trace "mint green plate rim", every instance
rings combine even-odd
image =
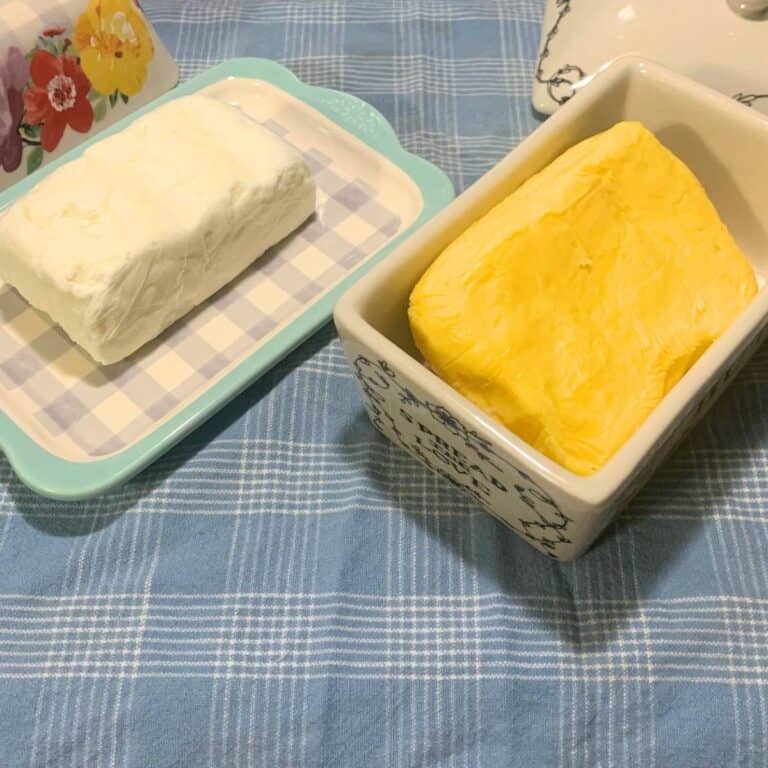
[[[313,107],[344,129],[364,142],[407,174],[421,192],[424,206],[415,221],[396,238],[307,309],[289,325],[181,411],[136,443],[109,458],[79,462],[69,461],[53,455],[28,436],[6,413],[0,411],[0,447],[20,480],[38,494],[58,500],[82,500],[98,495],[127,481],[149,465],[216,412],[305,340],[330,318],[335,301],[358,279],[452,200],[454,192],[451,182],[440,169],[403,149],[390,123],[375,109],[355,96],[303,83],[292,72],[272,60],[255,59],[233,59],[213,67],[153,101],[6,190],[0,196],[0,208],[5,207],[57,167],[77,157],[87,147],[124,127],[142,114],[161,104],[230,77],[244,77],[266,81]]]

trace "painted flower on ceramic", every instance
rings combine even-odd
[[[90,0],[88,7],[75,24],[72,42],[79,52],[81,66],[97,91],[103,94],[121,93],[130,96],[137,94],[142,88],[147,76],[148,65],[154,54],[154,47],[149,29],[135,0]]]
[[[4,59],[0,52],[0,166],[7,172],[15,171],[25,158],[26,173],[31,173],[42,165],[46,152],[54,152],[68,128],[81,133],[89,132],[94,124],[104,120],[110,110],[124,104],[143,88],[154,53],[152,37],[137,0],[89,0],[73,30],[57,25],[43,27],[33,48],[24,55],[18,48],[10,48]]]
[[[29,65],[32,85],[24,92],[25,121],[32,126],[41,125],[40,143],[44,151],[51,152],[57,148],[67,126],[78,132],[84,133],[90,130],[94,120],[93,107],[88,97],[91,88],[91,84],[75,58],[67,55],[55,55],[46,50],[36,50]]]
[[[5,171],[12,171],[19,167],[22,158],[23,146],[19,130],[24,111],[23,90],[27,83],[29,75],[29,69],[26,59],[18,48],[10,47],[4,60],[0,61],[0,163]]]

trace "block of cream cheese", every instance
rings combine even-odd
[[[120,132],[93,145],[78,158],[53,172],[0,216],[0,277],[15,287],[33,306],[45,312],[99,363],[113,363],[132,353],[227,283],[310,216],[315,208],[315,186],[309,170],[299,153],[233,106],[202,95],[192,95],[169,102],[145,115]]]
[[[440,377],[541,452],[576,474],[592,474],[607,462],[704,351],[744,309],[758,290],[753,269],[734,241],[693,173],[640,124],[626,121],[571,148],[471,226],[439,255],[417,284],[410,297],[409,318],[416,345]]]

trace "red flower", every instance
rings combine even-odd
[[[43,30],[42,35],[45,37],[56,37],[62,35],[66,31],[66,27],[51,27]]]
[[[89,131],[93,123],[93,109],[88,97],[90,83],[75,58],[63,55],[56,56],[45,50],[37,50],[32,58],[30,69],[32,84],[24,93],[25,119],[30,124],[42,124],[41,143],[44,150],[50,152],[56,149],[68,124],[75,131],[84,133]]]

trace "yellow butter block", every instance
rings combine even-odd
[[[433,370],[445,381],[545,455],[579,475],[591,474],[607,462],[714,340],[724,332],[757,292],[755,274],[692,172],[638,122],[623,122],[574,146],[478,220],[439,255],[414,288],[410,298],[409,319],[416,344]]]

